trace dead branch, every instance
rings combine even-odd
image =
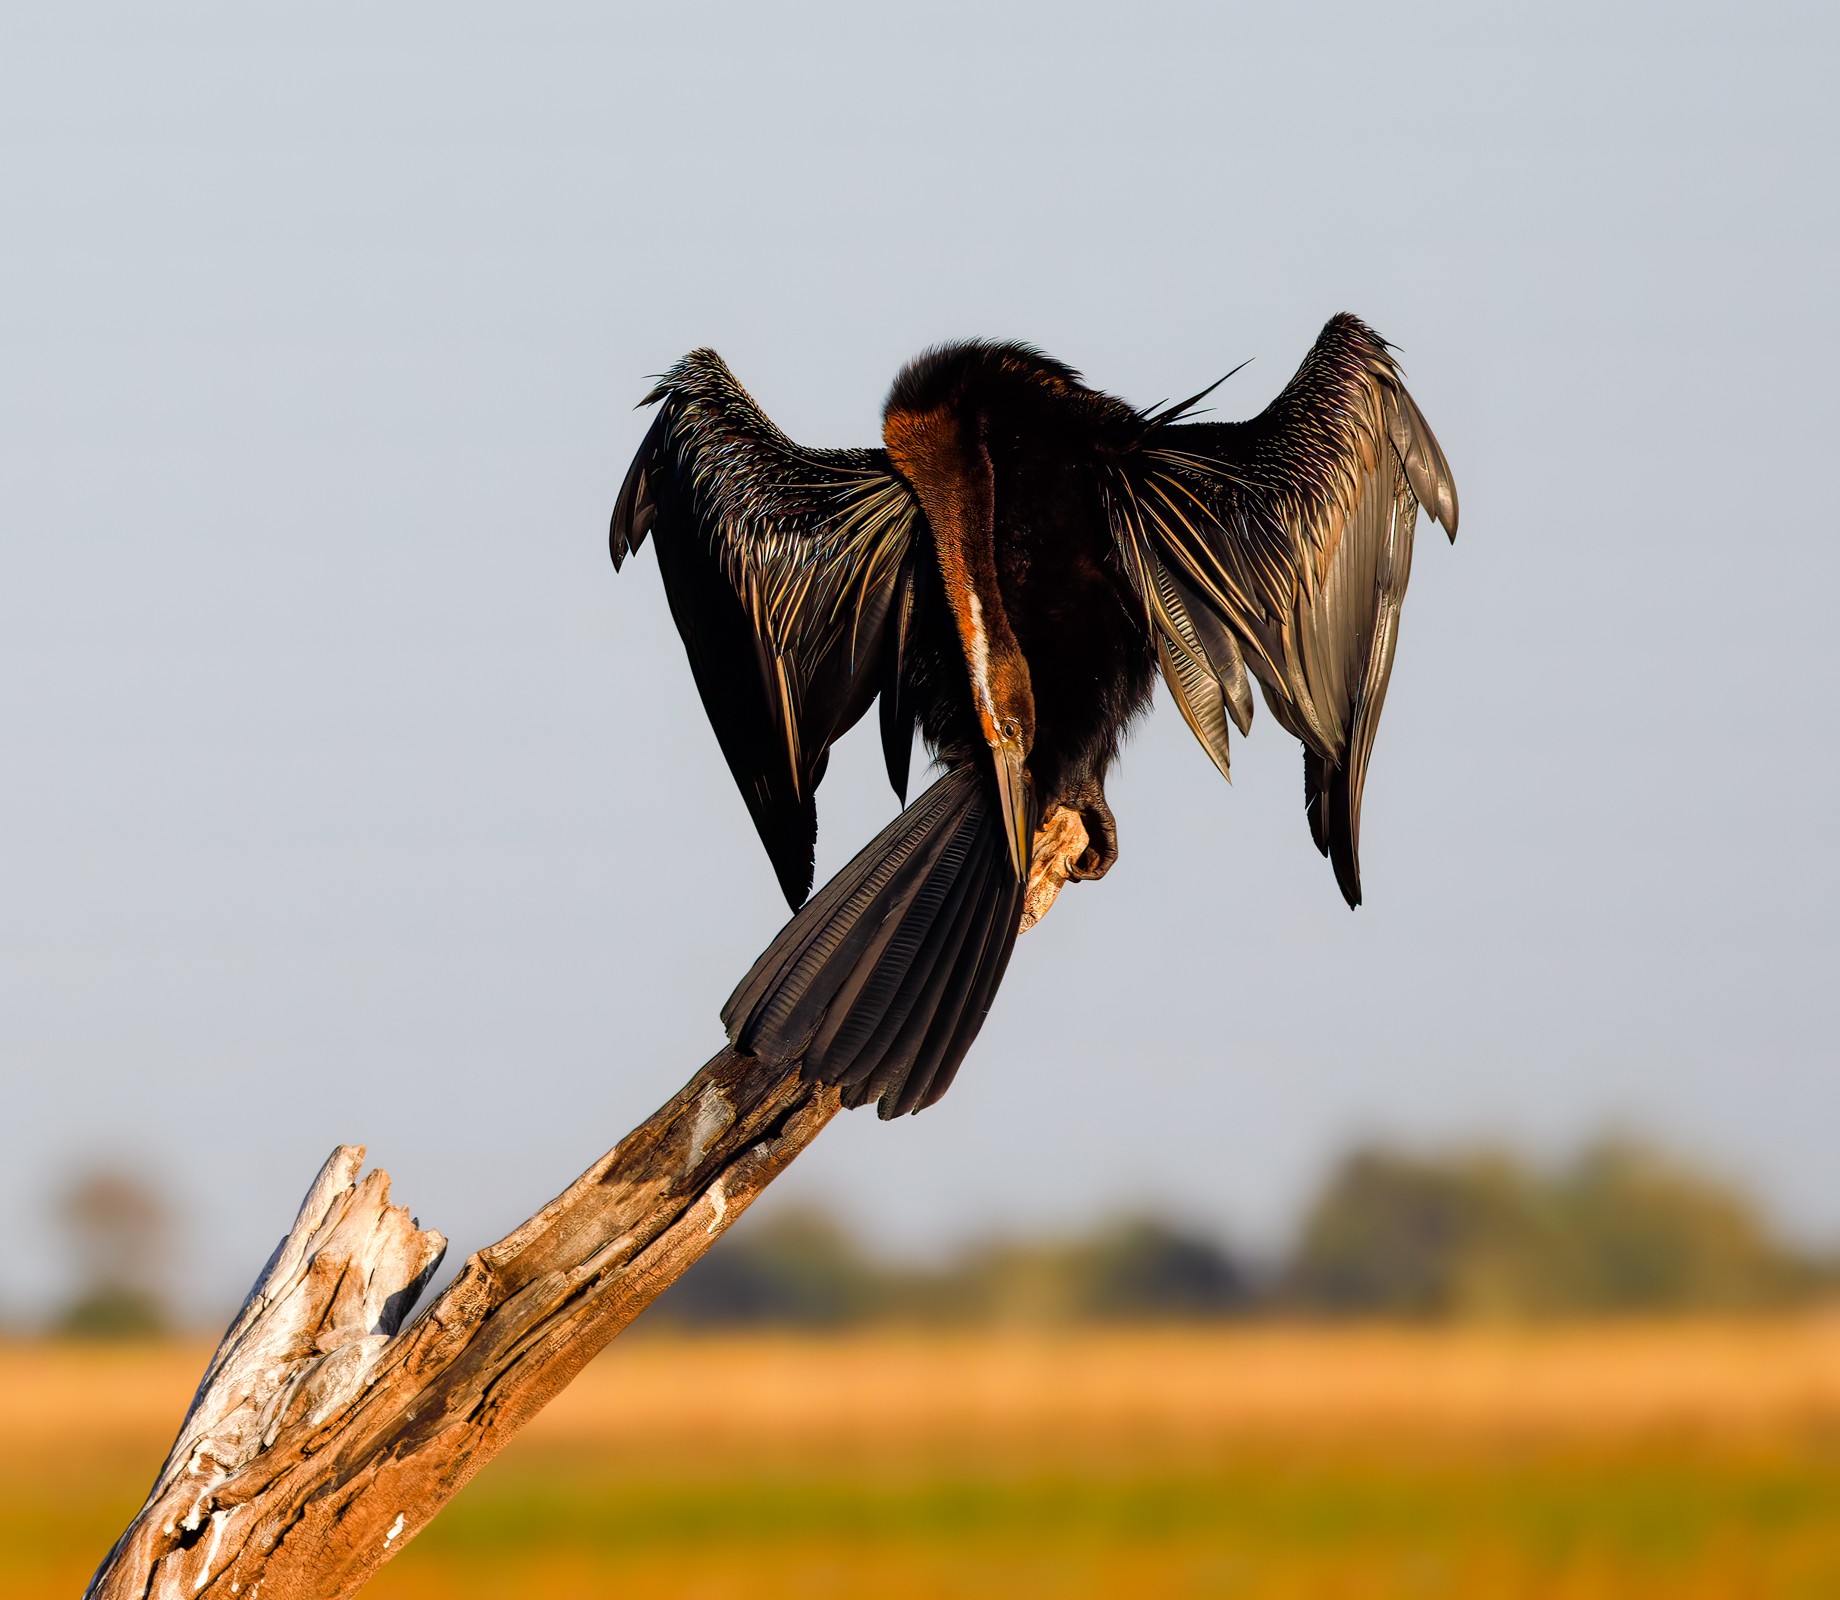
[[[722,1051],[672,1100],[514,1233],[470,1258],[452,1284],[412,1323],[407,1320],[447,1244],[389,1201],[389,1175],[378,1169],[359,1179],[365,1148],[343,1145],[330,1156],[212,1359],[151,1494],[92,1579],[87,1600],[256,1600],[340,1600],[407,1544],[502,1445],[723,1232],[838,1111],[837,1091],[803,1082],[800,1071]],[[1021,928],[1045,916],[1089,841],[1079,814],[1056,807],[1036,837]]]
[[[519,1229],[469,1259],[453,1283],[415,1321],[404,1324],[446,1245],[389,1202],[389,1176],[375,1169],[359,1182],[364,1147],[342,1146],[330,1157],[215,1354],[145,1505],[98,1569],[87,1596],[183,1600],[331,1600],[350,1595],[421,1530],[472,1475],[650,1301],[696,1260],[837,1112],[837,1095],[786,1069],[724,1051],[698,1072],[678,1095]]]
[[[1025,891],[1024,906],[1020,921],[1020,932],[1026,932],[1047,915],[1091,840],[1079,812],[1057,804],[1048,813],[1034,836],[1029,881]]]

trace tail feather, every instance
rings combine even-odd
[[[863,963],[853,981],[842,990],[813,1041],[812,1053],[820,1058],[847,1059],[852,1065],[839,1080],[854,1088],[869,1082],[892,1051],[897,1059],[910,1058],[921,1042],[939,990],[952,970],[952,956],[963,941],[965,903],[974,873],[965,869],[960,840],[953,840],[954,848],[942,853],[936,870],[929,876],[928,887],[939,885],[945,893],[926,897],[899,916],[891,915],[884,926],[897,927],[895,937],[883,943],[873,964]]]
[[[923,985],[929,968],[919,960],[923,952],[935,959],[942,936],[951,936],[967,883],[966,861],[975,842],[975,817],[953,818],[940,827],[941,846],[922,852],[919,867],[882,915],[876,937],[838,991],[812,1041],[809,1054],[818,1059],[847,1059],[860,1065],[869,1039],[913,1005],[915,987]]]
[[[932,1101],[925,1096],[943,1057],[957,1045],[961,1057],[982,1022],[983,1009],[970,1016],[967,1007],[988,929],[978,909],[991,901],[991,869],[994,864],[1006,878],[1014,876],[1005,863],[977,857],[958,876],[952,904],[943,908],[914,964],[915,984],[910,1005],[892,1009],[869,1048],[864,1050],[853,1068],[845,1097],[855,1104],[879,1099],[891,1115],[904,1114]]]
[[[721,1014],[733,1042],[751,1049],[750,1041],[807,1041],[836,987],[813,986],[815,977],[835,966],[837,980],[847,975],[849,952],[839,957],[840,947],[852,939],[855,954],[875,934],[880,919],[866,920],[862,912],[900,876],[906,861],[949,808],[952,797],[944,780],[930,788],[818,891],[784,927],[730,997]]]
[[[783,927],[721,1009],[721,1018],[735,1044],[752,1049],[751,1041],[808,1040],[818,1018],[810,1013],[814,977],[836,963],[841,945],[854,936],[857,951],[875,932],[877,923],[863,920],[863,911],[896,877],[948,801],[937,782],[871,841]],[[817,1011],[836,993],[834,988],[817,992]]]
[[[937,1102],[950,1086],[991,1005],[1013,951],[1021,910],[1020,894],[1002,920],[988,916],[981,927],[969,928],[952,981],[953,1004],[938,1007],[919,1059],[895,1105],[895,1111],[920,1110]],[[1013,883],[1014,874],[1005,859],[995,859],[985,865],[987,874],[1005,884]]]
[[[789,922],[731,997],[722,1015],[733,1042],[747,1053],[790,1061],[801,1058],[808,1078],[842,1086],[846,1105],[877,1101],[884,1117],[922,1108],[942,1095],[983,1022],[1016,938],[1024,890],[1010,867],[1002,826],[984,774],[970,765],[946,774],[901,814]]]

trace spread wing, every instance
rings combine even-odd
[[[913,607],[911,548],[919,505],[880,450],[808,450],[791,442],[767,419],[714,352],[699,349],[677,363],[648,398],[659,410],[627,475],[612,516],[610,546],[615,568],[652,533],[669,602],[708,716],[793,909],[810,893],[816,826],[814,792],[825,771],[829,749],[883,690],[883,738],[891,782],[904,799],[913,721],[912,708],[902,704],[902,667]]]
[[[1449,466],[1382,340],[1352,315],[1331,319],[1293,379],[1261,415],[1244,423],[1176,423],[1183,406],[1151,419],[1136,445],[1116,460],[1106,479],[1107,510],[1120,555],[1149,612],[1166,680],[1184,715],[1223,773],[1227,770],[1227,717],[1245,733],[1252,716],[1246,669],[1257,677],[1275,719],[1304,743],[1306,807],[1312,833],[1350,905],[1360,904],[1359,825],[1364,778],[1393,660],[1419,505],[1455,537],[1459,515]]]

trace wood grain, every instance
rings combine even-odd
[[[488,1459],[731,1224],[837,1112],[836,1090],[803,1082],[799,1071],[722,1051],[675,1097],[515,1232],[469,1259],[451,1285],[414,1321],[408,1317],[446,1245],[390,1201],[387,1173],[360,1175],[364,1147],[340,1146],[316,1176],[297,1217],[216,1351],[146,1503],[100,1566],[86,1593],[95,1599],[334,1600],[351,1594],[417,1534]]]

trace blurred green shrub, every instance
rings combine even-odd
[[[170,1331],[167,1287],[171,1261],[172,1213],[163,1195],[150,1179],[119,1165],[99,1165],[77,1172],[56,1196],[55,1210],[76,1281],[75,1293],[54,1320],[54,1331],[74,1338],[136,1338],[156,1336]]]
[[[886,1309],[888,1287],[885,1274],[860,1253],[853,1240],[836,1221],[821,1211],[808,1208],[784,1211],[750,1226],[745,1222],[717,1248],[696,1263],[662,1295],[646,1319],[693,1325],[782,1325],[826,1328],[860,1322]]]
[[[764,1324],[827,1328],[876,1319],[943,1324],[1053,1324],[1080,1321],[1214,1317],[1249,1308],[1256,1300],[1248,1275],[1217,1242],[1153,1217],[1134,1215],[1107,1224],[1088,1236],[1062,1241],[995,1241],[978,1244],[938,1268],[873,1261],[825,1214],[802,1209],[743,1225],[662,1295],[648,1321],[704,1326]]]
[[[1377,1148],[1358,1149],[1343,1160],[1313,1203],[1276,1289],[1277,1299],[1301,1309],[1328,1314],[1495,1317],[1756,1310],[1802,1298],[1818,1284],[1818,1271],[1777,1240],[1747,1198],[1721,1181],[1638,1142],[1606,1139],[1555,1170],[1541,1170],[1500,1151],[1413,1155]]]
[[[1485,1147],[1418,1154],[1376,1146],[1355,1149],[1334,1168],[1307,1209],[1295,1243],[1278,1260],[1254,1266],[1205,1233],[1144,1213],[1115,1218],[1082,1235],[1054,1239],[998,1238],[972,1244],[941,1264],[927,1267],[875,1259],[833,1217],[807,1209],[747,1220],[662,1297],[647,1323],[710,1326],[739,1324],[838,1327],[881,1319],[951,1325],[1033,1325],[1212,1318],[1263,1313],[1312,1316],[1499,1319],[1765,1310],[1808,1300],[1831,1285],[1823,1266],[1780,1241],[1743,1193],[1680,1159],[1633,1140],[1603,1140],[1553,1168]]]

